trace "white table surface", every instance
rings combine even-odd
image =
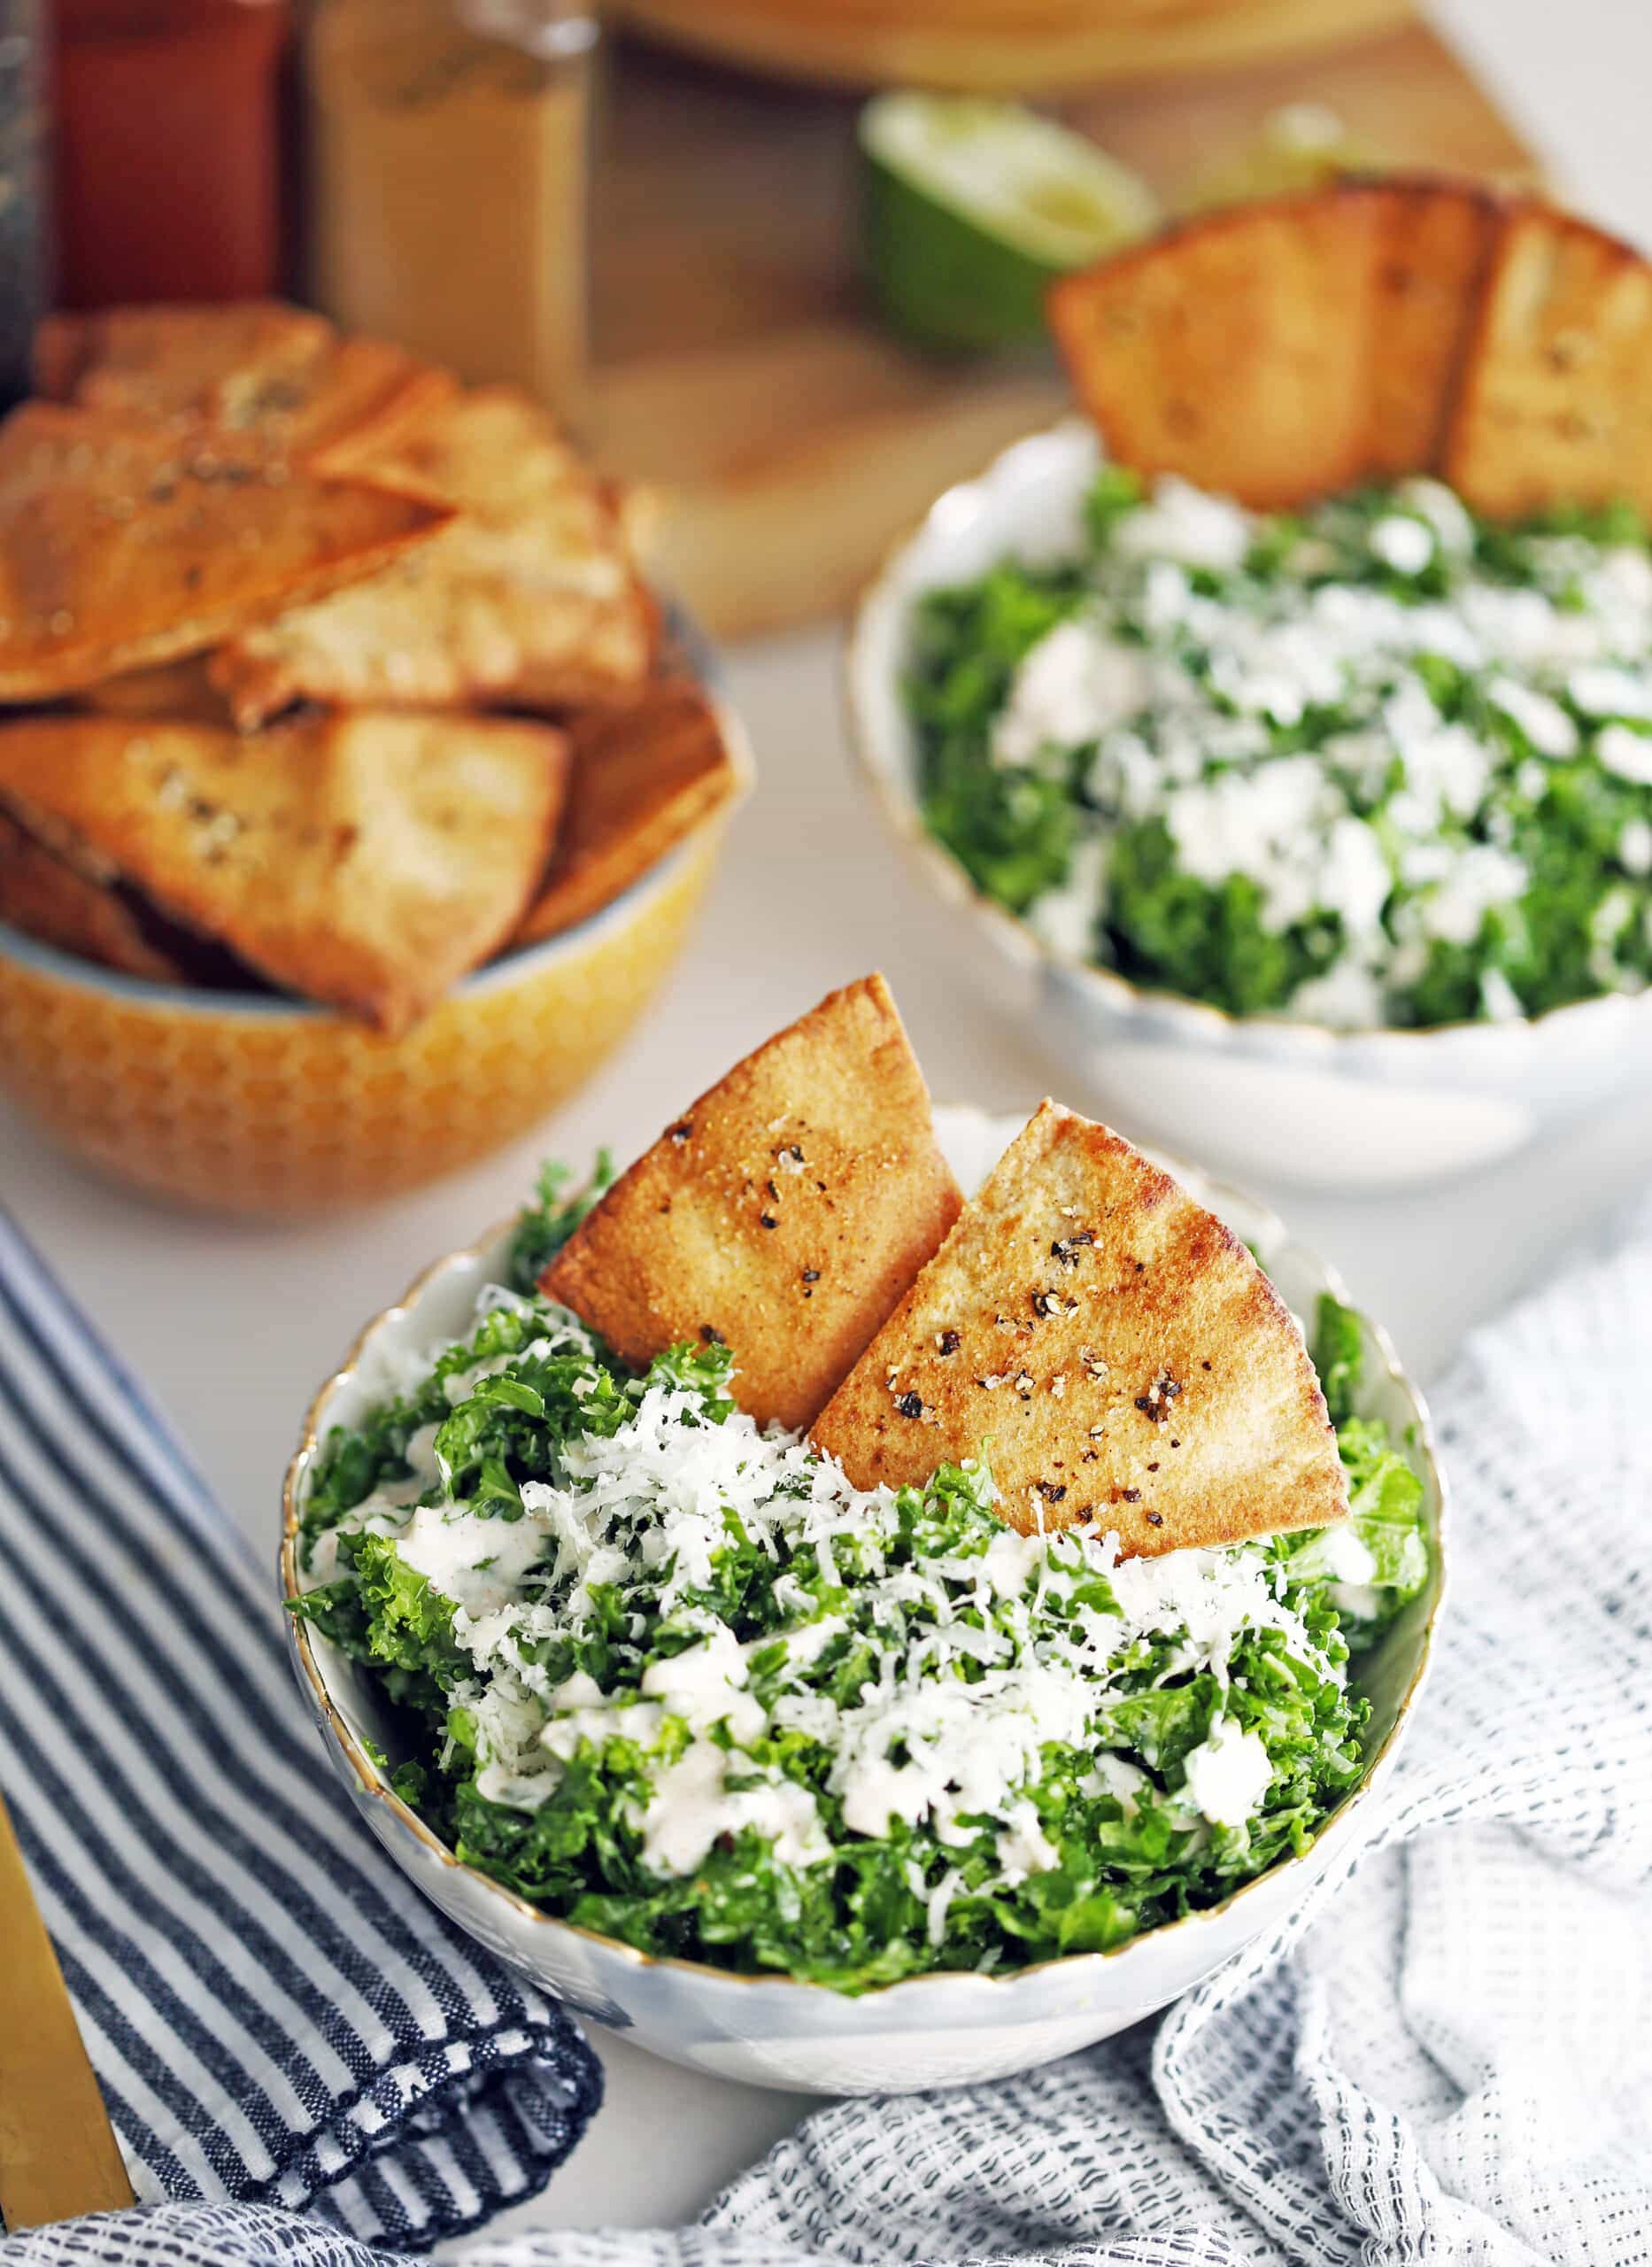
[[[739,819],[713,901],[665,995],[622,1052],[545,1132],[457,1180],[365,1214],[307,1228],[227,1224],[168,1213],[81,1174],[0,1105],[0,1195],[179,1420],[222,1497],[266,1555],[275,1547],[279,1479],[309,1394],[367,1314],[390,1301],[424,1263],[511,1209],[547,1150],[583,1161],[603,1139],[628,1156],[741,1053],[838,984],[880,965],[890,976],[936,1095],[1009,1109],[1032,1104],[1061,1075],[1021,1032],[991,1017],[954,986],[915,894],[848,770],[838,714],[836,634],[819,631],[768,641],[730,655],[731,692],[749,722],[762,770],[759,792]],[[1652,1102],[1579,1126],[1559,1142],[1469,1181],[1400,1199],[1340,1201],[1260,1186],[1301,1235],[1341,1267],[1359,1301],[1387,1321],[1409,1365],[1426,1380],[1473,1326],[1646,1175],[1652,1157]],[[1645,164],[1645,90],[1652,82],[1652,10],[1634,0],[1442,0],[1438,10],[1548,152],[1573,203],[1652,243],[1652,170]],[[498,2225],[665,2224],[690,2217],[796,2120],[804,2101],[682,2072],[598,2033],[607,2078],[607,2108],[544,2198]]]

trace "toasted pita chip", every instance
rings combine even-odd
[[[300,697],[352,705],[438,707],[485,704],[548,710],[635,693],[651,669],[658,628],[655,609],[636,572],[612,495],[564,441],[543,408],[506,388],[471,391],[413,423],[390,446],[373,451],[373,471],[403,489],[444,496],[461,509],[439,540],[396,571],[320,605],[302,607],[228,643],[212,669],[243,723],[257,723]]]
[[[1652,267],[1633,250],[1586,224],[1533,204],[1511,215],[1494,256],[1442,457],[1441,473],[1475,508],[1493,516],[1515,516],[1557,504],[1598,505],[1622,499],[1652,510]]]
[[[341,337],[323,317],[279,303],[253,301],[215,306],[155,305],[49,318],[36,332],[35,356],[38,390],[52,398],[149,421],[189,424],[198,422],[261,442],[280,454],[298,457],[389,429],[413,406],[455,383],[385,341]]]
[[[228,703],[209,681],[206,655],[197,654],[102,680],[83,689],[75,697],[75,705],[101,714],[134,718],[159,718],[228,728],[234,722]]]
[[[1465,183],[1401,178],[1379,186],[1382,215],[1363,476],[1379,480],[1434,465],[1488,264],[1503,222],[1504,207],[1491,192]]]
[[[1123,1555],[1149,1555],[1328,1523],[1347,1514],[1347,1488],[1323,1396],[1298,1329],[1254,1260],[1224,1226],[1110,1130],[1045,1103],[813,1427],[813,1438],[860,1485],[922,1483],[939,1463],[985,1455],[1000,1491],[1002,1517],[1022,1532],[1087,1523],[1118,1534]]]
[[[45,846],[4,811],[0,809],[0,920],[59,949],[125,972],[162,982],[177,983],[188,980],[184,965],[154,940],[141,912],[115,884],[93,878]]]
[[[951,1226],[961,1199],[933,1135],[927,1090],[884,980],[876,975],[835,994],[741,1063],[688,1110],[606,1195],[541,1278],[541,1288],[580,1314],[627,1361],[640,1366],[673,1342],[725,1341],[735,1352],[734,1397],[757,1420],[800,1428],[828,1398]]]
[[[216,939],[278,986],[363,1016],[390,1034],[401,1031],[509,936],[544,866],[563,791],[567,754],[562,735],[545,726],[496,721],[367,716],[311,718],[253,737],[168,723],[137,723],[101,716],[45,716],[0,725],[0,802],[35,832],[59,827],[170,917]]]
[[[574,762],[567,809],[550,870],[518,933],[524,944],[560,933],[610,903],[739,792],[740,776],[711,702],[696,685],[663,682],[621,708],[586,710],[567,726]]]
[[[1368,377],[1385,209],[1380,190],[1351,184],[1332,191],[1223,211],[1184,225],[1051,286],[1049,319],[1079,396],[1116,460],[1150,475],[1175,474],[1257,508],[1274,509],[1353,484],[1366,462]]]
[[[207,441],[75,408],[29,401],[0,426],[0,701],[37,700],[208,646],[227,633],[375,569],[441,530],[451,515],[436,503],[366,483],[319,480],[251,447],[215,437]]]
[[[36,329],[34,346],[35,391],[50,398],[162,418],[212,416],[220,405],[224,387],[238,391],[253,375],[265,385],[304,380],[325,360],[337,336],[321,315],[272,301],[247,301],[219,306],[152,304],[113,308],[93,313],[56,313],[46,318]]]

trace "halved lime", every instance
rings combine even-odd
[[[903,91],[878,95],[864,107],[859,124],[863,245],[867,268],[880,309],[892,326],[918,345],[938,350],[982,349],[1040,334],[1044,326],[1043,297],[1050,281],[1152,229],[1159,217],[1157,203],[1141,179],[1083,137],[1017,104]]]

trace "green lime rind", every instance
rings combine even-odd
[[[910,344],[936,353],[979,352],[1041,338],[1045,333],[1044,298],[1052,280],[1147,230],[1158,212],[1146,186],[1080,137],[1015,105],[900,94],[876,98],[862,113],[860,140],[860,213],[863,266],[876,305],[886,323]],[[950,142],[946,174],[926,167],[922,129],[892,157],[884,127],[894,104],[904,107],[906,124],[932,117]],[[995,169],[1007,147],[1023,155],[1032,144],[1039,160],[1032,176],[1041,200],[1060,209],[1059,219],[994,181]],[[977,154],[978,179],[961,191],[956,170],[960,118]]]
[[[1043,301],[1048,284],[1062,269],[984,234],[975,223],[930,199],[876,159],[867,160],[861,176],[862,250],[865,269],[880,313],[887,324],[910,343],[930,351],[975,351],[1034,338],[1044,332]]]

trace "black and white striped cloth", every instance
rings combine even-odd
[[[308,2209],[367,2245],[421,2250],[537,2192],[577,2139],[600,2099],[600,2068],[568,2017],[444,1922],[376,1848],[333,1780],[289,1676],[272,1590],[161,1415],[0,1213],[0,1779],[104,2095],[142,2196]]]
[[[1420,1720],[1356,1872],[1325,1878],[1286,1925],[1192,1992],[1165,2016],[1084,2055],[990,2088],[823,2108],[686,2231],[519,2233],[461,2248],[467,2267],[1645,2267],[1652,2255],[1652,1211],[1596,1259],[1480,1335],[1436,1399],[1454,1488],[1449,1613]],[[268,2208],[203,2204],[72,2223],[0,2243],[0,2267],[388,2267],[373,2244]]]

